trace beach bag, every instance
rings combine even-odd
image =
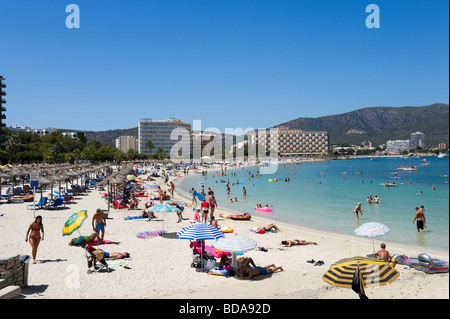
[[[99,261],[103,260],[105,252],[99,249],[96,250],[92,252],[92,253],[98,261]]]

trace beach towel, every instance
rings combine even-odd
[[[107,260],[108,266],[111,267],[118,267],[120,266],[126,268],[128,267],[128,261],[123,259],[118,259],[120,260]]]
[[[116,243],[110,240],[105,240],[105,238],[101,244],[98,244],[97,240],[95,239],[95,240],[88,243],[92,246],[97,245],[107,244],[111,244]]]
[[[260,234],[271,233],[276,233],[277,231],[273,229],[267,231],[267,230],[262,229],[258,230],[254,229],[250,229],[248,230],[254,233]]]

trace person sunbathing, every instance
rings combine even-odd
[[[279,228],[273,223],[263,227],[257,227],[253,228],[253,231],[257,233],[263,233],[271,231],[279,231]]]
[[[304,240],[300,240],[297,239],[293,240],[286,240],[281,242],[282,245],[284,246],[291,247],[297,245],[308,245],[312,244],[313,245],[317,245],[317,243],[315,242],[308,242]]]
[[[270,274],[275,272],[279,270],[284,272],[284,269],[280,266],[278,266],[278,267],[273,264],[262,267],[258,266],[254,267],[247,267],[241,270],[238,274],[238,276],[242,279],[251,279],[256,276],[261,275]]]
[[[88,236],[80,236],[76,238],[73,238],[69,243],[69,245],[73,246],[76,245],[80,245],[89,243],[94,241],[96,237],[96,233],[94,232],[92,235]]]
[[[108,260],[115,260],[119,259],[128,258],[130,257],[130,254],[127,252],[122,253],[118,252],[114,252],[110,253],[103,251],[104,253],[104,258]]]

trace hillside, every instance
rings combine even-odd
[[[370,141],[375,145],[383,144],[388,140],[405,139],[409,139],[411,133],[418,131],[425,133],[425,142],[427,146],[437,145],[439,143],[449,143],[449,104],[433,104],[428,106],[416,107],[407,106],[403,107],[372,107],[360,109],[347,113],[316,118],[298,118],[275,126],[273,127],[286,126],[292,129],[300,129],[304,131],[328,131],[330,136],[331,143],[343,143],[358,144],[364,141]]]

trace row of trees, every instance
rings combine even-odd
[[[137,152],[131,149],[125,153],[113,147],[104,145],[98,141],[94,140],[87,143],[83,133],[79,133],[78,140],[68,136],[64,136],[60,131],[56,131],[41,137],[36,133],[21,131],[16,132],[8,129],[3,129],[3,144],[0,150],[0,161],[2,164],[11,163],[21,163],[46,162],[50,163],[61,162],[74,162],[78,160],[95,161],[111,161],[148,159],[148,155]],[[159,159],[163,159],[166,155],[159,149],[153,157]]]

